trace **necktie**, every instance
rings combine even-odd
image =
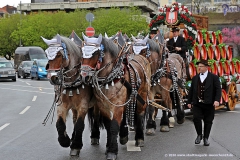
[[[202,72],[201,75],[204,75]]]

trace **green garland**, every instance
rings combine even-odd
[[[187,49],[191,50],[195,42],[196,37],[197,33],[197,28],[195,20],[191,15],[191,14],[186,7],[175,2],[175,3],[172,4],[172,6],[166,6],[162,7],[159,9],[160,13],[159,15],[155,15],[152,19],[149,25],[150,29],[150,30],[155,27],[157,27],[161,25],[165,25],[166,16],[166,12],[169,11],[177,11],[178,13],[178,23],[183,23],[185,27],[188,31],[188,38],[186,43]]]

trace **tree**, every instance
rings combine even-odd
[[[240,49],[240,27],[235,27],[233,28],[223,28],[222,30],[223,38],[223,42],[226,43],[234,43],[237,47],[239,53]]]
[[[13,54],[15,50],[19,45],[19,41],[13,41],[13,40],[10,36],[12,32],[17,29],[20,21],[20,14],[15,14],[11,15],[6,15],[5,18],[1,18],[0,21],[0,50],[1,56],[4,56],[5,58],[10,60],[13,56]]]

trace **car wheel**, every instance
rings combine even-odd
[[[16,79],[12,79],[12,81],[16,82]]]

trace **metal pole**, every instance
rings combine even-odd
[[[21,0],[20,3],[20,30],[21,28],[21,22],[22,18],[21,5]],[[22,45],[21,42],[22,44],[21,39],[21,33],[19,34],[20,38],[20,46],[22,46]]]

